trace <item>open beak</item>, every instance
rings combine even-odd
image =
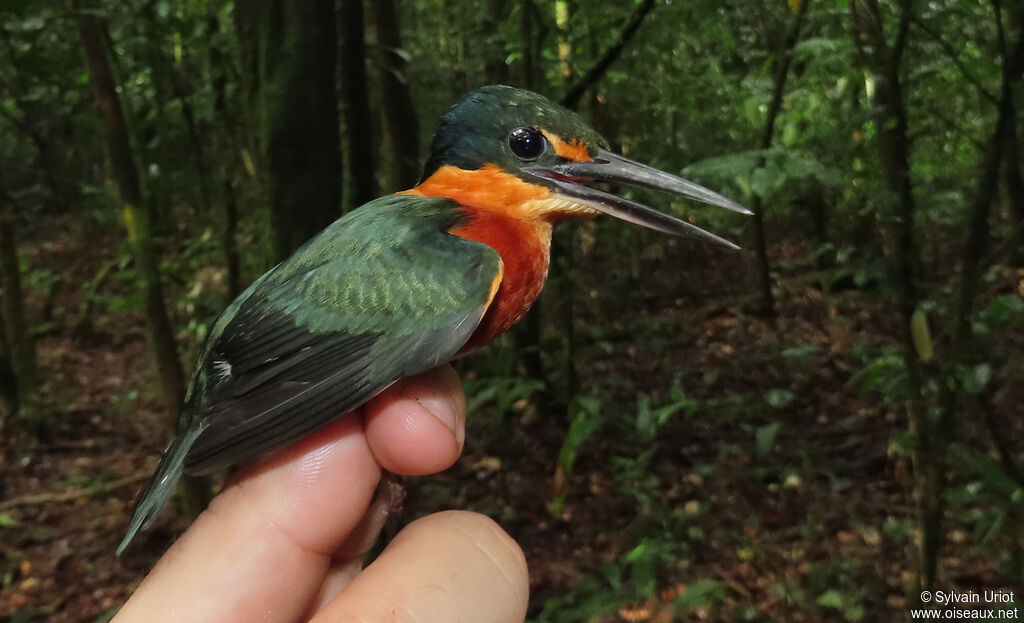
[[[601,150],[589,161],[568,163],[546,167],[528,167],[524,169],[527,173],[544,179],[557,193],[601,212],[638,225],[666,233],[693,238],[726,246],[733,249],[740,249],[737,245],[691,224],[636,202],[584,186],[580,182],[594,181],[625,184],[664,192],[746,214],[753,213],[735,202],[694,183],[605,150]]]

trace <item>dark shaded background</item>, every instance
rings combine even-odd
[[[433,122],[461,93],[490,82],[529,87],[575,108],[627,155],[710,186],[758,210],[754,219],[638,194],[744,244],[744,253],[730,253],[604,220],[565,228],[556,235],[553,271],[541,303],[511,336],[459,364],[471,407],[465,457],[445,474],[411,481],[404,520],[443,508],[472,508],[496,518],[525,548],[532,575],[531,619],[542,621],[843,621],[903,619],[921,590],[1024,589],[1024,193],[1020,157],[1024,5],[993,0],[588,1],[494,0],[251,0],[237,5],[216,0],[4,0],[0,15],[0,615],[15,622],[107,620],[189,519],[170,509],[122,560],[113,557],[135,494],[167,439],[189,370],[216,315],[240,289],[332,219],[370,198],[415,184]]]

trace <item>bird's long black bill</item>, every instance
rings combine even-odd
[[[596,156],[590,161],[569,163],[550,167],[552,171],[565,178],[576,181],[593,181],[625,184],[668,193],[724,208],[740,213],[750,215],[751,211],[735,202],[695,183],[605,150],[599,150]]]
[[[642,204],[569,181],[563,180],[551,174],[545,169],[534,169],[531,173],[545,179],[549,185],[553,185],[556,193],[568,199],[581,203],[598,211],[631,223],[673,235],[687,237],[725,246],[735,250],[740,248],[735,244],[689,223],[660,212]]]
[[[584,186],[579,182],[592,181],[626,184],[669,193],[746,214],[752,213],[733,201],[694,183],[601,149],[591,161],[573,162],[545,167],[541,166],[525,168],[526,172],[543,179],[560,195],[622,220],[665,233],[697,239],[735,249],[740,248],[731,242],[684,221],[655,210],[640,203]]]

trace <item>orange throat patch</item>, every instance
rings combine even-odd
[[[403,193],[452,199],[461,205],[468,215],[468,220],[448,231],[453,235],[487,244],[498,252],[503,262],[502,270],[497,278],[500,283],[480,324],[459,353],[466,353],[486,344],[507,331],[525,314],[542,290],[549,267],[552,224],[548,217],[550,210],[544,210],[553,200],[552,193],[545,187],[528,183],[494,165],[486,165],[478,170],[467,170],[445,165],[417,187]]]

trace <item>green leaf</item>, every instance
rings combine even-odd
[[[775,438],[781,426],[781,422],[776,422],[759,427],[756,432],[755,437],[755,450],[757,458],[763,458],[770,452],[774,444]]]
[[[737,177],[744,178],[749,177],[757,166],[759,159],[767,153],[763,150],[753,150],[705,159],[691,164],[684,169],[684,176],[702,178],[716,182],[731,180]]]
[[[766,163],[765,166],[756,169],[751,176],[751,186],[755,195],[765,198],[771,197],[783,184],[785,179],[778,167],[771,163]]]
[[[624,560],[629,563],[635,562],[643,557],[647,553],[648,545],[646,542],[642,542],[627,553]]]
[[[677,610],[682,610],[698,608],[705,608],[711,605],[716,601],[722,599],[725,595],[725,590],[720,583],[710,580],[702,579],[688,585],[684,593],[675,599],[674,605]]]
[[[1000,324],[1024,318],[1024,299],[1016,295],[1011,294],[998,297],[991,303],[986,311],[986,315],[991,323],[996,324]]]
[[[603,423],[600,417],[600,404],[597,399],[589,396],[583,396],[576,399],[570,409],[573,417],[562,445],[557,464],[562,467],[568,476],[572,473],[575,461],[579,450],[585,442]]]
[[[992,537],[1000,532],[1007,515],[1005,508],[998,507],[989,509],[981,514],[975,524],[974,537],[975,542],[979,544],[986,542]]]
[[[968,393],[975,394],[981,393],[988,384],[992,375],[992,369],[990,364],[986,363],[981,363],[970,369],[965,376],[964,381],[964,388]]]
[[[631,578],[634,588],[639,596],[646,598],[655,594],[657,586],[655,559],[651,557],[643,557],[632,565]]]
[[[968,463],[986,485],[995,492],[1006,497],[1010,501],[1020,497],[1021,483],[1007,473],[1001,464],[987,454],[973,450],[965,452],[965,457]]]
[[[612,564],[607,564],[601,567],[601,573],[608,584],[615,590],[620,590],[622,583],[622,571],[619,566]]]
[[[808,38],[798,42],[793,49],[797,55],[806,55],[812,57],[826,56],[830,53],[836,52],[840,50],[842,45],[840,41],[833,38],[822,37]]]
[[[768,391],[765,395],[766,402],[772,407],[778,409],[786,407],[793,401],[794,397],[793,392],[785,388],[775,388]]]
[[[921,360],[927,362],[933,358],[933,344],[930,331],[928,326],[927,315],[923,308],[919,308],[914,311],[911,320],[911,327],[913,344]]]
[[[820,354],[822,347],[817,344],[809,343],[807,344],[801,344],[786,349],[781,352],[781,357],[788,359],[802,359],[814,357]]]
[[[118,613],[122,606],[119,605],[103,613],[96,618],[92,623],[109,623]]]
[[[46,26],[46,21],[42,17],[34,16],[18,22],[10,22],[8,25],[10,29],[15,32],[28,32],[41,30]]]
[[[0,513],[0,528],[11,528],[16,527],[19,525],[17,521],[12,518],[9,514]]]
[[[842,609],[844,604],[844,599],[842,593],[836,589],[831,589],[819,596],[816,603],[821,606],[837,609]]]

